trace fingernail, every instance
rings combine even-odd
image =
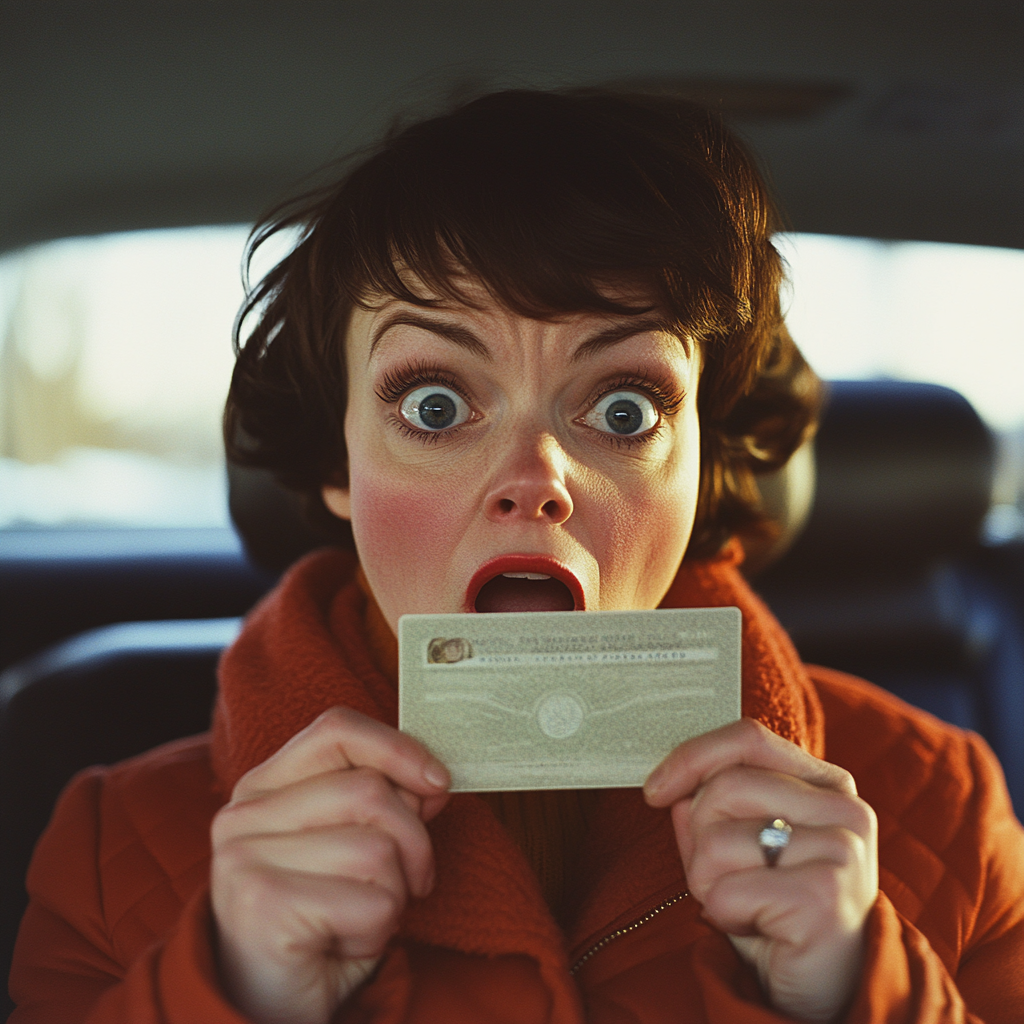
[[[659,789],[664,781],[665,773],[663,766],[658,766],[650,775],[646,781],[644,787],[645,794],[653,795]]]
[[[429,784],[435,787],[444,789],[449,785],[450,781],[447,771],[441,766],[434,764],[428,764],[423,771],[423,777]]]

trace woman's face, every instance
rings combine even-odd
[[[479,284],[468,290],[476,308],[450,303],[428,310],[388,297],[353,314],[346,341],[349,390],[345,430],[349,460],[349,487],[324,487],[323,498],[334,514],[350,519],[363,569],[392,630],[402,614],[486,611],[647,609],[656,607],[670,586],[687,545],[695,514],[699,474],[699,429],[696,401],[701,356],[690,341],[670,333],[659,315],[576,314],[554,323],[525,318],[497,305]],[[610,297],[640,306],[644,296],[610,288]]]

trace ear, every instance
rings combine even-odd
[[[351,501],[349,489],[333,485],[325,485],[321,491],[322,500],[329,511],[339,518],[346,520],[351,520]]]

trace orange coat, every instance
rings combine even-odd
[[[213,734],[180,741],[117,766],[87,770],[69,785],[36,852],[27,880],[31,900],[19,938],[10,987],[18,1006],[10,1024],[238,1024],[245,1019],[226,1003],[217,985],[208,889],[210,821],[238,778],[329,706],[342,703],[392,723],[397,715],[395,690],[375,666],[364,635],[365,596],[353,582],[352,556],[330,551],[306,558],[251,616],[239,640],[223,659]],[[667,812],[648,809],[635,789],[604,792],[592,815],[577,878],[586,896],[567,935],[556,926],[526,860],[481,798],[459,794],[430,825],[437,859],[437,884],[429,899],[411,904],[376,976],[337,1013],[339,1023],[442,1022],[446,1024],[681,1024],[755,1024],[784,1019],[765,1006],[754,976],[688,895]],[[729,554],[708,563],[684,566],[665,601],[666,606],[738,605],[743,613],[743,712],[852,772],[879,819],[880,895],[870,916],[863,981],[846,1019],[850,1022],[1020,1021],[1024,999],[1024,832],[1013,816],[998,766],[981,739],[936,721],[859,680],[826,670],[803,668],[783,631],[744,584]]]

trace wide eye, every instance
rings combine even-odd
[[[402,418],[417,429],[434,432],[457,426],[467,421],[470,416],[469,407],[461,397],[449,388],[439,385],[427,385],[413,390],[402,399],[399,409]]]
[[[584,422],[598,430],[622,436],[636,435],[647,432],[654,428],[659,422],[659,413],[652,401],[641,393],[630,391],[618,391],[604,396],[584,418]]]

